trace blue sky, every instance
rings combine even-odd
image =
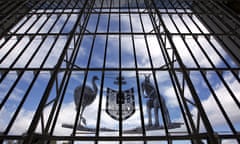
[[[27,47],[27,43],[31,40],[26,36],[17,44],[17,37],[13,36],[0,50],[0,67],[5,68],[10,66],[22,68],[27,65],[28,61],[33,53],[37,51],[37,54],[28,66],[28,68],[34,68],[39,67],[43,62],[48,52],[52,48],[51,52],[44,63],[43,68],[54,67],[66,42],[67,36],[48,36],[38,51],[37,47],[44,38],[40,36],[35,37]],[[135,67],[134,60],[133,46],[135,44],[137,60],[137,67],[150,68],[150,62],[147,53],[148,46],[154,67],[159,67],[165,64],[160,47],[155,36],[151,35],[147,35],[147,42],[142,35],[127,36],[122,34],[120,43],[118,35],[112,35],[108,37],[107,45],[106,68],[119,67],[119,42],[121,46],[122,67],[127,68]],[[50,77],[50,73],[46,72],[41,72],[33,86],[13,126],[10,131],[11,134],[20,134],[26,131],[29,125]],[[216,131],[230,131],[218,109],[216,103],[203,78],[199,72],[190,72],[190,77],[202,102],[203,107],[208,115],[211,123]],[[73,94],[75,87],[83,82],[84,76],[84,72],[73,72],[71,76],[63,102],[54,133],[54,135],[70,135],[72,131],[61,127],[63,123],[73,124],[75,117],[75,108],[73,100]],[[0,112],[0,129],[4,129],[22,99],[34,76],[33,72],[24,72],[17,85],[11,93],[9,98]],[[169,75],[167,71],[156,71],[156,77],[160,92],[165,99],[170,112],[171,119],[176,122],[184,122],[180,111],[179,106]],[[218,77],[215,72],[210,72],[206,75],[218,97],[222,99],[221,104],[224,106],[237,130],[240,129],[239,125],[240,117],[238,113],[234,113],[238,108],[230,96],[225,87]],[[118,71],[106,71],[105,76],[103,90],[102,110],[101,114],[100,127],[108,127],[114,129],[118,129],[118,122],[109,117],[104,110],[106,101],[106,87],[117,89],[117,86],[112,84],[114,79],[118,74]],[[137,111],[132,117],[123,122],[123,129],[135,128],[140,126],[140,113],[138,103],[139,103],[136,76],[136,72],[123,71],[122,74],[127,80],[127,85],[123,89],[134,87]],[[103,64],[104,51],[106,43],[106,35],[97,35],[93,47],[93,53],[90,63],[91,68],[101,68]],[[75,64],[80,67],[86,68],[93,40],[93,35],[84,36]],[[196,68],[196,65],[183,41],[180,36],[173,36],[172,38],[183,61],[186,67]],[[201,67],[205,68],[212,67],[192,36],[185,38]],[[197,38],[203,48],[211,57],[212,61],[216,67],[226,67],[226,66],[208,42],[205,37],[201,36]],[[106,32],[108,15],[101,15],[100,21],[98,29],[96,29],[97,15],[92,15],[86,29],[91,32]],[[87,107],[84,113],[89,127],[95,127],[99,100],[99,93],[94,103]],[[18,77],[18,73],[14,71],[9,73],[5,79],[0,84],[0,102]],[[20,34],[26,31],[34,20],[38,21],[35,25],[29,29],[28,33],[34,33],[39,30],[39,26],[46,18],[46,14],[40,18],[34,17],[30,18],[22,29],[17,30],[18,25],[12,29],[12,33],[16,30]],[[237,89],[240,85],[230,72],[224,72],[223,76],[226,81],[233,92],[238,99],[240,94]],[[133,32],[143,32],[139,15],[132,14]],[[121,32],[130,32],[130,23],[128,15],[121,15]],[[111,15],[109,32],[118,32],[119,15]],[[211,41],[232,67],[237,67],[221,48],[213,37]],[[163,15],[163,19],[168,29],[171,33],[178,33],[169,16]],[[62,26],[68,15],[62,15],[50,33],[58,33]],[[142,18],[145,32],[150,32],[153,28],[148,15],[143,15]],[[71,15],[67,24],[63,29],[62,33],[68,33],[71,29],[75,22],[77,15]],[[188,16],[184,16],[184,20],[189,24],[189,27],[193,33],[199,33],[200,31]],[[48,31],[51,24],[58,18],[54,14],[40,31],[40,33],[44,33]],[[182,33],[189,33],[179,17],[174,16],[174,20]],[[100,79],[102,71],[89,71],[86,85],[90,85],[91,77],[96,74]],[[206,29],[194,15],[193,18],[200,27],[203,32],[208,33]],[[185,97],[192,101],[192,97],[187,87],[185,90]],[[151,71],[139,71],[141,83],[144,79],[143,73],[151,73]],[[48,101],[52,100],[56,94],[54,85]],[[145,124],[147,121],[145,99],[142,99],[144,103],[143,108],[144,112]],[[165,132],[161,130],[157,132],[149,132],[148,135],[161,135]],[[195,108],[190,106],[190,111],[196,119],[197,112]],[[45,119],[48,116],[51,106],[44,110]],[[172,131],[186,131],[185,124],[181,127]],[[14,48],[8,56],[4,59],[5,54],[14,46]],[[60,82],[62,78],[63,72],[59,72],[58,77]],[[180,80],[182,77],[182,73],[178,71],[177,75]],[[113,135],[106,133],[100,133],[100,135]],[[100,89],[101,80],[97,84]],[[171,47],[168,41],[166,47]],[[19,58],[17,62],[13,63],[16,58]],[[36,131],[41,131],[39,126]],[[151,75],[151,83],[154,79]],[[201,131],[204,131],[202,124]],[[5,43],[2,39],[0,43]],[[67,52],[71,54],[71,49]],[[175,67],[179,67],[176,62]],[[168,54],[171,55],[171,49]],[[185,141],[181,143],[189,143]],[[20,57],[21,51],[23,53]]]

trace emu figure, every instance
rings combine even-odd
[[[75,88],[74,95],[74,100],[77,112],[80,104],[80,118],[78,126],[81,126],[81,120],[85,126],[86,124],[86,120],[83,116],[83,113],[86,107],[87,106],[91,104],[95,99],[97,95],[98,89],[95,81],[98,80],[99,80],[97,76],[93,76],[92,81],[92,89],[91,87],[86,85],[83,90],[83,86],[81,85]],[[80,102],[81,99],[81,104]],[[83,91],[83,95],[82,93]],[[82,99],[81,97],[82,95]]]

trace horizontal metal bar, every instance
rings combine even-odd
[[[196,15],[194,14],[203,15],[212,15],[216,16],[220,14],[218,13],[202,12],[190,12],[192,11],[186,12],[170,11],[164,11],[168,9],[162,9],[163,11],[159,12],[164,15],[166,14],[175,15]],[[80,11],[80,9],[74,9],[74,11],[73,12],[65,11],[61,12],[57,11],[48,11],[44,12],[40,11],[29,12],[28,15],[37,15],[41,14],[52,15],[71,14],[77,14],[79,13],[78,10]],[[126,14],[130,14],[129,13],[128,11],[120,11],[122,12],[116,11],[106,11],[102,10],[104,11],[99,12],[101,11],[92,11],[91,14],[124,14],[122,15]],[[144,9],[141,10],[143,11],[137,12],[139,11],[135,11],[138,9],[130,9],[131,14],[147,14],[150,12],[144,11]],[[157,12],[152,12],[150,13],[154,14]],[[104,8],[105,10],[109,10],[110,9]],[[0,13],[0,16],[5,15]],[[18,13],[16,14],[23,14],[20,12]],[[118,10],[116,7],[115,10]],[[70,8],[69,10],[71,10]]]
[[[55,140],[53,141],[60,140],[66,140],[85,141],[164,141],[169,139],[174,140],[189,140],[197,138],[203,139],[207,139],[209,137],[207,133],[199,133],[201,134],[191,135],[177,135],[159,136],[120,136],[122,137],[116,136],[97,136],[99,137],[93,136],[55,136],[41,135],[35,134],[34,137],[35,139],[44,140]],[[220,139],[235,139],[239,137],[240,137],[240,134],[217,134],[216,132],[215,136]],[[11,140],[9,139],[16,140],[21,140],[25,138],[25,136],[14,135],[10,135],[4,136],[0,135],[0,138],[4,138],[6,140]]]
[[[120,34],[124,36],[125,35],[147,35],[145,36],[152,35],[156,35],[156,34],[165,36],[166,35],[163,31],[162,33],[149,32],[143,33],[145,32],[107,32],[109,33],[103,32],[88,32],[90,31],[83,33],[76,33],[76,35],[86,35],[84,36],[93,35],[101,35],[118,36]],[[217,36],[221,37],[230,36],[236,36],[240,34],[240,33],[235,33],[231,32],[225,33],[192,33],[188,32],[190,33],[170,33],[167,35],[176,36],[197,36],[208,36],[206,37]],[[62,33],[28,33],[19,33],[5,35],[8,37],[11,36],[21,37],[20,36],[30,37],[35,36],[67,36],[70,34],[68,33],[64,33],[64,32]]]
[[[160,70],[164,71],[169,70],[181,71],[183,69],[175,67],[171,69],[172,68],[166,68],[152,67],[154,68],[148,67],[138,67],[137,69],[135,68],[121,67],[123,68],[105,67],[107,68],[95,67],[86,68],[84,67],[79,67],[77,68],[70,69],[66,68],[60,68],[60,71],[66,71],[70,70],[75,71],[83,71],[87,70],[94,71],[117,71],[121,70],[126,71],[134,71],[139,70],[137,71],[146,70],[156,70],[156,71]],[[53,68],[22,68],[18,67],[20,68],[10,68],[12,69],[6,68],[0,68],[0,72],[8,71],[12,72],[10,71],[52,71],[55,69]],[[228,68],[194,68],[189,68],[189,67],[185,69],[188,71],[230,71],[230,69]],[[240,71],[240,68],[231,68],[231,70],[235,71]]]

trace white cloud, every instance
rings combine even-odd
[[[173,87],[168,87],[165,91],[164,93],[165,97],[166,95],[167,97],[166,101],[169,108],[179,106],[179,103],[176,97],[176,95],[174,91]]]
[[[54,133],[56,135],[70,135],[72,131],[71,129],[62,128],[62,124],[64,123],[73,124],[75,117],[75,107],[73,102],[69,102],[71,103],[64,103],[60,112],[59,116]],[[12,133],[22,133],[26,131],[26,129],[30,123],[34,112],[24,109],[22,109],[22,110],[13,126],[14,129],[11,130]],[[205,109],[208,114],[209,118],[214,126],[221,126],[225,121],[219,116],[219,112],[216,108],[213,101],[214,101],[212,96],[208,96],[210,97],[202,102]],[[98,102],[99,100],[97,96],[97,98],[92,105],[86,108],[84,115],[87,120],[87,125],[90,127],[95,127],[96,123],[96,116],[98,108]],[[118,122],[112,119],[104,112],[106,99],[103,96],[102,107],[101,123],[100,127],[117,128],[118,128]],[[129,126],[133,128],[138,126],[139,124],[135,123],[140,120],[139,119],[139,113],[140,112],[136,111],[136,114],[126,121],[128,122],[124,124],[124,127],[129,128]],[[225,99],[222,104],[226,106],[226,110],[230,111],[234,111],[235,107],[233,107],[233,101],[229,100],[230,99]],[[231,84],[233,91],[238,93],[237,89],[240,85],[230,77],[225,78],[228,79]],[[216,93],[222,95],[218,95],[222,98],[227,95],[222,85],[219,85],[216,89]],[[231,118],[232,118],[234,122],[238,123],[239,121],[239,117],[237,113],[228,113]],[[1,115],[4,115],[11,114],[6,111],[1,111]],[[160,133],[156,131],[156,133],[151,133],[153,132],[148,133],[148,135],[159,135]],[[172,93],[170,88],[165,92],[168,93]],[[49,111],[48,107],[45,111],[47,114]],[[102,135],[110,135],[106,133],[106,134],[102,133]],[[44,117],[47,117],[46,113]],[[40,131],[40,128],[38,128],[38,131]],[[230,141],[224,141],[226,143]],[[1,121],[1,123],[3,122],[5,121]],[[144,109],[145,111],[145,106]]]
[[[237,112],[235,111],[239,110],[239,108],[231,97],[229,93],[226,89],[224,85],[222,84],[223,83],[216,85],[215,90],[214,90],[221,104],[226,112],[232,123],[236,126],[240,124],[240,114]],[[216,130],[218,127],[225,126],[227,125],[226,121],[221,112],[212,94],[208,96],[208,98],[202,101],[202,104],[206,112],[211,123]],[[234,79],[235,78],[230,75],[226,75],[225,77],[230,88],[232,88],[232,92],[235,94],[236,98],[240,101],[240,93],[238,89],[239,89],[239,85],[238,81]],[[195,108],[194,110],[193,108],[192,113],[196,116],[197,112]]]
[[[75,107],[73,102],[63,103],[58,119],[54,133],[57,135],[71,135],[71,129],[62,128],[63,123],[73,124],[75,117]],[[217,96],[221,99],[221,103],[234,124],[239,124],[239,114],[235,112],[238,108],[234,102],[230,97],[227,91],[221,83],[215,89]],[[223,119],[212,95],[210,95],[207,99],[203,100],[202,103],[211,121],[214,126],[220,126],[226,123]],[[22,108],[20,113],[10,133],[21,133],[25,132],[32,119],[34,111],[29,110]],[[138,60],[138,66],[145,67],[150,67],[148,53],[147,55],[146,43],[143,36],[135,36],[134,38]],[[156,37],[148,36],[147,41],[149,45],[149,50],[155,67],[164,65],[163,57],[158,43]],[[181,38],[177,36],[172,38],[186,66],[196,66]],[[40,50],[31,63],[30,66],[35,67],[39,67],[42,61],[47,54],[52,43],[55,37],[48,37],[47,41],[43,45]],[[98,108],[99,97],[90,106],[86,108],[84,115],[87,120],[87,125],[90,127],[95,127]],[[200,49],[191,37],[188,38],[191,38],[186,40],[202,68],[210,66],[208,61]],[[37,46],[41,40],[38,36],[36,38],[23,54],[16,64],[16,66],[24,67],[36,49]],[[24,48],[29,39],[25,37],[14,49],[0,65],[5,67],[9,66]],[[54,49],[48,58],[46,66],[53,67],[56,63],[58,59],[66,40],[65,38],[61,39],[58,39],[58,43],[55,45]],[[106,127],[116,129],[118,128],[118,122],[114,120],[104,112],[106,99],[104,95],[102,102],[101,119],[101,123],[100,127]],[[216,66],[221,64],[221,59],[216,54],[208,43],[206,39],[202,37],[198,39]],[[164,93],[167,99],[167,104],[171,107],[176,107],[178,104],[173,88],[169,86],[166,86]],[[140,122],[139,119],[139,111],[137,110],[134,115],[125,122],[124,123],[124,128],[133,128],[138,126]],[[115,58],[113,61],[109,59],[107,63],[109,67],[116,67],[118,64],[118,58],[114,57],[117,53],[115,49],[109,48],[115,46],[115,40],[111,40],[107,49],[113,53],[109,54]],[[240,94],[238,90],[240,84],[229,76],[224,77],[227,79],[235,95],[240,100]],[[133,51],[131,38],[122,42],[122,53],[131,55]],[[14,36],[0,51],[0,58],[2,58],[16,42],[16,38]],[[169,17],[163,16],[164,21],[165,21],[170,32],[176,32],[175,28],[170,21]],[[139,24],[139,17],[132,17],[132,21],[134,25],[134,31],[141,31]],[[0,117],[9,117],[13,114],[4,107],[0,112]],[[16,93],[13,93],[11,97],[16,101],[21,99],[17,96],[24,92],[20,89],[16,89]],[[27,31],[26,30],[37,17],[33,17],[29,21],[18,33]],[[60,18],[59,24],[55,25],[54,32],[58,31],[62,25],[60,22],[65,20],[66,16]],[[145,31],[151,31],[152,26],[148,19],[147,23],[144,22]],[[157,79],[162,82],[166,81],[165,75],[157,75]],[[0,128],[7,124],[5,119],[0,119]],[[83,55],[86,55],[85,48],[81,47],[79,52]],[[123,17],[122,23],[129,23],[128,17]],[[206,33],[208,33],[204,26],[196,19],[197,22]],[[191,99],[190,93],[188,90],[184,92],[187,98]],[[159,135],[159,131],[157,132],[149,132],[148,135]],[[39,26],[35,25],[31,30],[31,32],[35,32]],[[47,118],[47,114],[49,113],[50,107],[45,110],[45,118]],[[8,86],[1,83],[0,89],[4,89]],[[118,17],[111,17],[112,21],[117,21]],[[124,65],[125,66],[133,65],[133,62],[129,62]],[[74,22],[74,18],[69,20],[69,24]],[[51,17],[49,24],[53,21],[54,17]],[[43,30],[49,28],[47,23]],[[99,62],[97,55],[94,59]],[[78,80],[77,76],[71,77]],[[43,22],[43,19],[39,19],[39,22]],[[191,111],[195,114],[195,108]],[[41,131],[39,126],[37,131]],[[169,55],[171,55],[171,51],[169,51]],[[32,77],[26,76],[28,79]],[[135,75],[135,73],[131,74],[128,75]],[[214,45],[218,45],[215,42]],[[144,106],[143,105],[145,111],[145,104]]]
[[[0,129],[3,130],[7,127],[7,122],[9,117],[12,115],[10,111],[8,110],[10,109],[5,109],[7,108],[3,107],[0,112],[0,118],[1,116],[0,123]]]
[[[26,132],[31,123],[31,121],[33,117],[34,113],[31,111],[25,109],[21,109],[21,110],[16,120],[15,119],[15,123],[14,123],[10,132],[12,134],[21,134]]]
[[[222,144],[237,144],[238,143],[237,140],[233,140],[229,139],[231,140],[222,140]]]

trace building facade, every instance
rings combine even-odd
[[[234,1],[204,0],[197,1],[192,0],[37,0],[1,0],[0,5],[0,136],[1,143],[22,143],[26,144],[41,143],[147,143],[161,143],[174,144],[191,143],[195,144],[204,143],[214,144],[231,143],[240,143],[240,94],[239,90],[240,50],[240,23],[238,11],[233,6]]]

